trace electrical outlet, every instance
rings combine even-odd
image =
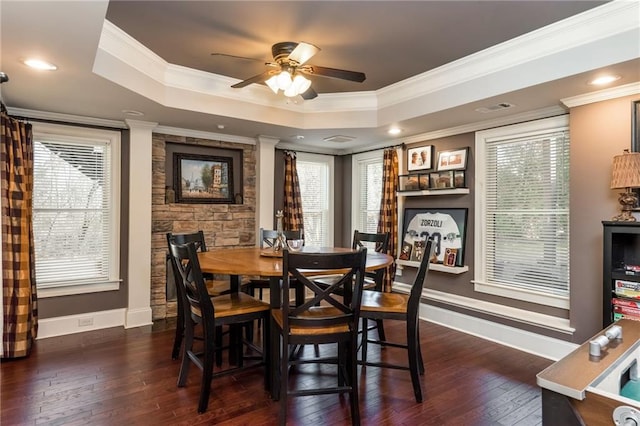
[[[80,318],[82,319],[78,319],[78,326],[80,327],[89,326],[93,325],[93,318]]]

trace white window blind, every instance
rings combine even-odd
[[[383,151],[376,151],[368,153],[357,154],[353,156],[352,167],[353,196],[354,202],[352,206],[352,221],[353,231],[357,230],[368,233],[376,233],[377,229],[382,191],[383,161]]]
[[[114,282],[118,280],[119,268],[119,206],[118,193],[119,179],[115,171],[119,170],[115,155],[120,152],[114,142],[119,142],[119,133],[89,129],[73,129],[37,124],[34,128],[34,231],[36,266],[36,281],[39,288],[46,288]]]
[[[333,158],[329,156],[297,153],[297,169],[300,186],[303,210],[305,245],[310,246],[324,247],[333,246],[333,193],[331,189],[333,184]]]
[[[478,160],[484,169],[481,180],[480,239],[476,239],[482,255],[476,259],[482,263],[476,282],[476,290],[561,307],[569,307],[565,302],[569,295],[569,133],[567,128],[554,128],[532,133],[485,139]]]

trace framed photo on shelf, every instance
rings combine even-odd
[[[454,171],[454,187],[457,188],[466,188],[466,179],[465,172],[466,171],[463,170],[459,171]]]
[[[174,182],[177,203],[235,203],[235,197],[233,189],[233,182],[232,157],[227,157],[182,153],[174,153]]]
[[[433,146],[424,146],[415,148],[411,148],[407,150],[407,159],[408,157],[407,170],[410,171],[415,171],[432,169]]]
[[[433,262],[450,266],[463,266],[464,258],[468,209],[464,208],[405,208],[403,218],[403,238],[401,248],[400,259],[405,260],[417,261],[424,253],[419,252],[424,249],[427,238],[432,238],[434,243],[434,257]],[[445,257],[449,248],[449,258]],[[405,255],[405,246],[408,250]],[[408,257],[406,260],[403,256]]]
[[[436,172],[430,173],[430,189],[449,189],[454,188],[454,171],[448,171],[446,172]]]
[[[468,148],[463,148],[459,149],[438,152],[438,156],[437,171],[458,170],[465,170],[467,166]]]

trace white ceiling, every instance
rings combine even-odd
[[[260,134],[283,141],[279,146],[323,152],[353,152],[441,134],[556,114],[566,109],[560,100],[601,90],[585,82],[606,70],[622,76],[614,85],[622,87],[640,81],[640,7],[637,1],[411,1],[289,1],[285,2],[207,1],[101,1],[79,2],[1,0],[0,7],[1,54],[0,67],[11,79],[0,87],[2,99],[11,112],[35,115],[34,111],[66,114],[65,119],[82,122],[85,116],[107,120],[105,124],[121,123],[125,119],[151,121],[166,127],[214,133],[228,139],[256,138]],[[312,82],[319,98],[307,101],[276,96],[264,85],[254,84],[238,90],[229,86],[264,71],[262,62],[210,55],[216,52],[270,61],[270,45],[282,41],[306,41],[323,49],[308,63],[363,72],[368,76],[363,84],[318,77]],[[35,55],[59,65],[57,72],[36,72],[21,64],[20,59]],[[505,102],[515,107],[485,114],[474,110]],[[326,143],[323,138],[335,135],[356,137],[351,143]],[[395,140],[385,132],[393,124],[404,130]],[[131,117],[122,110],[142,111],[145,116]]]

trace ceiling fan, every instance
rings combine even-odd
[[[308,100],[317,97],[317,93],[311,86],[311,81],[304,76],[306,75],[327,77],[357,82],[363,82],[366,77],[364,73],[307,64],[305,63],[321,50],[315,45],[302,42],[298,43],[289,41],[276,43],[272,47],[273,62],[264,62],[270,68],[259,74],[231,86],[233,88],[241,88],[254,83],[264,83],[268,86],[277,94],[281,89],[287,97],[301,95],[303,99]],[[236,56],[217,53],[211,55]]]

